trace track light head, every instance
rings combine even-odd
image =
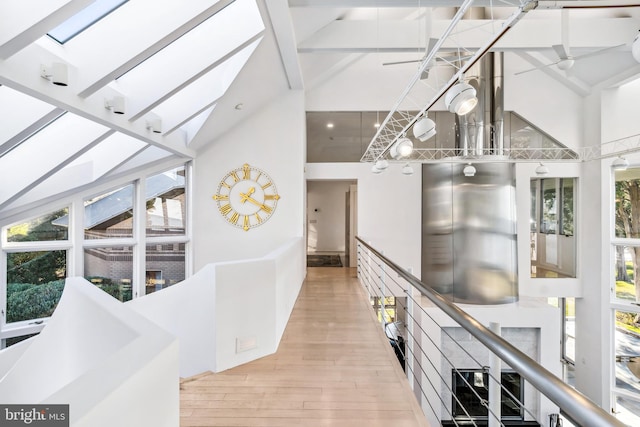
[[[40,65],[40,74],[42,78],[49,80],[55,85],[62,86],[68,86],[68,66],[64,63],[59,62],[55,62],[50,66]]]
[[[465,115],[472,111],[476,106],[478,102],[476,88],[465,82],[459,82],[450,89],[445,96],[445,105],[449,111],[458,115]]]
[[[413,143],[410,139],[405,137],[400,137],[393,145],[390,150],[390,155],[396,160],[408,157],[412,154],[413,150]]]
[[[413,126],[413,132],[415,137],[419,140],[423,142],[433,137],[436,133],[436,127],[435,122],[426,116],[416,122]]]
[[[105,99],[105,108],[112,111],[116,114],[125,114],[125,98],[122,96],[115,96],[111,99]]]
[[[151,131],[154,133],[161,133],[162,131],[162,120],[159,118],[154,118],[156,119],[151,119],[146,121],[146,129]]]

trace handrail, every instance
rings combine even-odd
[[[426,286],[414,276],[397,264],[386,257],[356,235],[358,241],[419,291],[444,312],[534,386],[555,404],[559,406],[564,414],[572,421],[582,426],[597,427],[625,427],[627,426],[601,408],[584,395],[571,387],[531,358],[519,350],[507,341],[490,330],[473,317],[446,299],[436,291]]]

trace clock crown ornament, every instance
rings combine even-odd
[[[275,210],[279,199],[275,185],[269,175],[260,169],[246,163],[228,172],[220,182],[216,193],[213,197],[217,204],[219,212],[228,223],[245,231],[263,224],[271,217]]]

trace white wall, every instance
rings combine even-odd
[[[385,172],[377,175],[372,173],[370,164],[360,163],[311,163],[306,166],[306,180],[357,180],[358,192],[358,235],[374,247],[384,249],[384,255],[406,268],[411,268],[414,275],[420,278],[421,254],[421,169],[419,164],[414,165],[414,175],[408,176],[401,174],[402,164],[391,164]]]
[[[582,112],[583,98],[556,80],[541,71],[536,71],[520,75],[514,75],[514,73],[531,67],[531,64],[514,55],[506,54],[504,66],[504,111],[514,111],[561,143],[571,148],[576,148],[583,145],[583,119]]]
[[[640,110],[638,106],[638,100],[640,96],[640,79],[623,85],[619,87],[603,91],[601,99],[602,103],[602,142],[607,142],[618,139],[640,134],[640,121],[638,117]]]
[[[225,134],[199,153],[194,163],[194,189],[193,194],[194,230],[193,243],[195,272],[208,263],[263,256],[292,237],[302,236],[304,228],[304,203],[305,191],[304,172],[305,128],[304,95],[301,91],[288,91],[238,127]],[[229,170],[242,166],[245,162],[256,167],[270,175],[281,197],[272,216],[261,226],[245,231],[231,225],[222,217],[212,196],[216,193],[219,182]]]
[[[308,234],[308,251],[345,251],[345,238],[346,228],[345,224],[346,200],[345,195],[350,189],[350,181],[308,181],[307,186],[307,212]]]

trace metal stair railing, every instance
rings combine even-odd
[[[395,300],[405,312],[412,327],[406,331],[410,334],[420,334],[426,341],[412,336],[411,344],[401,354],[406,360],[409,352],[413,352],[413,363],[404,362],[414,383],[419,378],[426,379],[431,390],[420,387],[420,393],[433,413],[438,417],[439,411],[433,406],[441,404],[455,425],[460,425],[446,403],[448,398],[441,396],[437,386],[431,379],[440,380],[465,415],[457,418],[464,425],[477,425],[469,409],[464,407],[441,373],[441,369],[427,356],[424,346],[429,343],[456,374],[475,396],[488,413],[489,425],[504,425],[499,416],[492,412],[490,404],[484,396],[479,395],[463,374],[448,358],[437,343],[430,338],[420,323],[415,320],[408,305],[421,309],[420,313],[435,323],[453,343],[457,344],[446,328],[441,327],[412,295],[411,288],[403,285],[394,276],[405,281],[482,344],[543,395],[560,408],[563,415],[571,422],[579,426],[600,427],[625,427],[623,423],[605,411],[579,392],[568,385],[533,359],[493,332],[463,310],[423,283],[411,274],[357,236],[358,246],[358,276],[369,294],[379,298],[382,324],[387,324],[388,311],[385,306],[386,296],[407,297],[406,305],[399,302],[402,298]],[[533,413],[506,388],[501,384],[503,400],[505,395],[531,420],[537,419]],[[500,383],[500,379],[493,377],[483,365],[461,345],[460,347],[482,372],[489,374],[489,381]],[[536,420],[542,425],[547,425],[544,420]]]

